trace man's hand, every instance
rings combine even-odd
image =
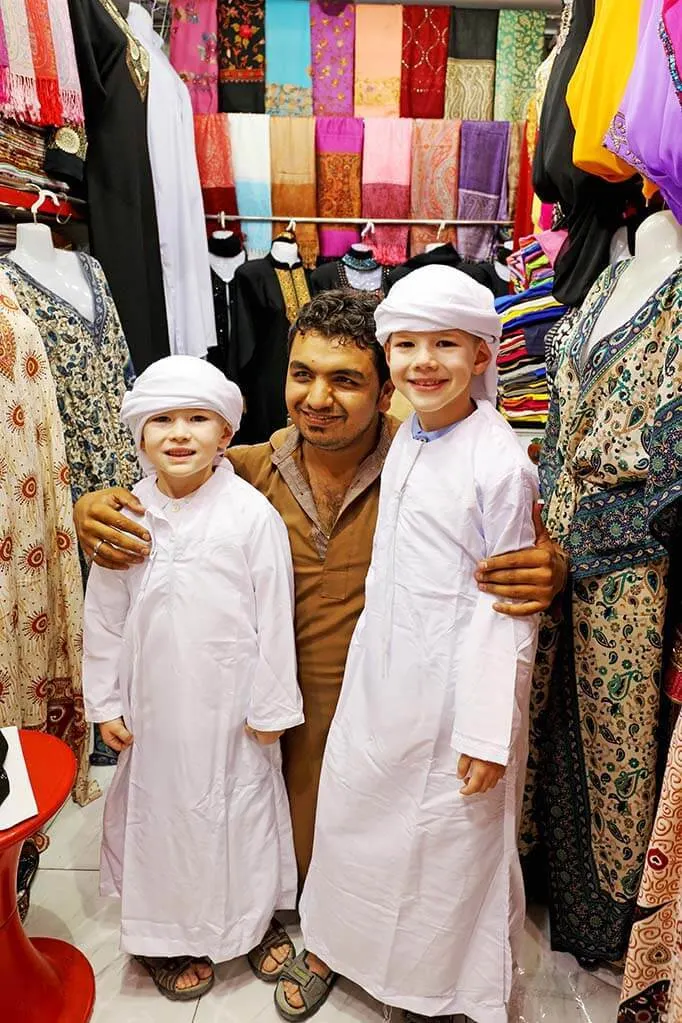
[[[458,777],[465,780],[465,784],[460,791],[461,795],[468,796],[479,793],[484,793],[494,788],[505,774],[506,768],[502,765],[469,757],[461,754],[458,764]]]
[[[119,487],[106,489],[83,495],[74,505],[74,519],[79,541],[86,556],[100,566],[112,569],[125,570],[131,565],[140,563],[149,555],[151,537],[145,529],[119,512],[123,506],[138,514],[144,514],[144,506],[128,491]]]
[[[255,739],[260,745],[271,745],[277,742],[284,733],[284,731],[261,731],[254,729],[247,723],[245,726],[245,731],[248,736]]]
[[[482,591],[503,598],[512,603],[496,603],[493,608],[500,613],[510,616],[524,617],[546,610],[560,591],[565,587],[568,573],[568,563],[566,555],[550,538],[542,519],[540,505],[536,504],[533,510],[533,517],[536,533],[536,540],[533,548],[494,557],[479,563],[475,576]]]
[[[126,727],[122,717],[98,724],[103,742],[114,751],[119,752],[132,744],[133,740],[133,735]]]

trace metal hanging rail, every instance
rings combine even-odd
[[[374,218],[312,217],[289,217],[284,215],[270,216],[241,216],[237,214],[216,213],[218,214],[204,214],[207,220],[222,222],[236,222],[287,223],[292,225],[305,224],[324,224],[366,226],[370,225],[379,226],[431,226],[439,228],[477,226],[513,226],[514,221],[504,220],[464,220]]]

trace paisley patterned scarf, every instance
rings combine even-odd
[[[361,119],[333,117],[316,118],[316,129],[318,212],[320,217],[360,217],[362,212],[361,205],[361,176],[364,123]],[[322,256],[338,258],[344,255],[352,244],[360,239],[358,229],[350,225],[330,225],[320,229],[320,251]]]
[[[461,122],[454,120],[427,120],[415,120],[412,142],[411,211],[410,216],[414,219],[430,219],[451,220],[455,219],[457,208],[460,136]],[[439,234],[437,227],[415,226],[410,229],[410,255],[414,256],[424,251],[428,243],[456,243],[456,230],[451,226]]]

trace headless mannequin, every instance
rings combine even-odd
[[[290,267],[292,267],[301,261],[297,244],[293,241],[282,240],[276,239],[271,246],[270,254],[275,261],[279,263],[283,263]]]
[[[363,291],[375,291],[382,287],[383,269],[375,260],[372,248],[363,242],[352,244],[342,261],[348,282],[351,287]]]
[[[209,251],[209,263],[214,272],[227,284],[234,278],[235,269],[246,261],[246,255],[239,240],[232,231],[224,230],[214,231],[208,241]]]
[[[630,251],[628,239],[628,231],[626,227],[621,227],[616,230],[613,236],[610,247],[610,264],[615,265],[626,259],[630,258],[632,254]]]
[[[84,274],[79,258],[76,253],[55,248],[49,227],[43,224],[17,224],[17,237],[16,248],[9,254],[9,258],[33,277],[41,284],[73,307],[88,321],[93,322],[95,313],[93,292]]]
[[[634,316],[647,300],[676,269],[682,259],[682,226],[675,219],[672,213],[666,210],[654,214],[643,222],[636,233],[635,254],[622,274],[596,322],[583,358],[587,358],[591,349],[602,339],[619,328]]]

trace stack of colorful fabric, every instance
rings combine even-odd
[[[553,278],[553,271],[549,259],[536,237],[532,235],[522,239],[520,248],[511,255],[507,261],[515,291],[519,293],[525,290],[533,288],[545,283]]]
[[[500,412],[514,425],[532,428],[545,425],[548,416],[549,397],[544,356],[544,342],[548,329],[567,311],[552,295],[553,277],[518,294],[496,299],[496,307],[502,321],[503,331],[498,358],[499,380],[498,398]]]
[[[28,184],[40,186],[55,191],[69,191],[69,185],[45,174],[46,138],[49,129],[37,127],[0,119],[0,184],[20,189],[25,188]]]

